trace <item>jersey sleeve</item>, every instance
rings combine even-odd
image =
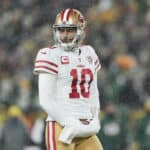
[[[97,55],[94,63],[95,67],[95,71],[98,72],[100,70],[101,66],[100,61],[98,57]]]
[[[95,72],[98,72],[101,68],[101,66],[99,58],[94,49],[92,46],[89,46],[90,52],[90,54],[91,52],[94,60],[94,64]]]
[[[40,49],[36,57],[34,64],[34,68],[33,73],[36,74],[43,73],[58,74],[58,62],[56,58],[57,58],[56,55],[56,53],[54,51],[56,50],[52,49],[52,50],[49,48],[42,48],[44,49]]]

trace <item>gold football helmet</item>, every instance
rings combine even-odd
[[[81,12],[75,9],[72,9],[68,8],[70,9],[65,9],[59,13],[56,17],[55,22],[53,26],[54,37],[55,39],[56,44],[63,48],[64,50],[69,51],[74,50],[74,48],[78,47],[78,46],[82,41],[84,37],[85,22],[85,20]],[[60,40],[59,28],[63,28],[64,26],[64,28],[71,27],[76,28],[76,33],[72,41],[68,43],[62,42],[61,38]]]

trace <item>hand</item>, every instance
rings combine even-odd
[[[77,131],[79,132],[76,132],[76,136],[79,137],[87,137],[95,134],[98,133],[99,129],[100,131],[100,125],[99,120],[95,119],[93,119],[90,123],[85,125],[83,124],[79,127],[78,127]]]
[[[99,120],[95,119],[94,118],[91,122],[84,124],[80,121],[76,119],[68,119],[68,123],[67,124],[62,131],[59,137],[59,140],[63,142],[63,143],[70,144],[75,137],[87,137],[95,134],[98,133],[99,129],[100,129]]]
[[[80,127],[82,125],[80,121],[77,119],[71,118],[67,118],[64,122],[64,127],[59,137],[59,141],[60,141],[66,144],[71,144],[72,141],[76,136],[78,132],[79,131],[76,131],[79,125]]]
[[[76,135],[75,132],[75,127],[73,126],[67,127],[69,126],[65,126],[62,131],[59,137],[59,141],[60,141],[66,144],[71,144],[72,141]]]

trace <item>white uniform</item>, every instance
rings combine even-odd
[[[93,114],[92,109],[99,108],[99,98],[97,84],[97,72],[100,68],[101,67],[97,56],[94,50],[91,46],[85,45],[87,46],[82,46],[77,49],[74,51],[64,51],[59,48],[60,47],[55,46],[41,49],[38,53],[35,62],[34,73],[46,73],[53,74],[57,77],[57,81],[55,85],[55,92],[52,98],[59,103],[62,107],[63,111],[64,111],[70,116],[68,117],[72,117],[80,119],[91,119],[93,118]],[[55,121],[55,117],[54,119],[49,113],[48,116],[47,120],[51,121]]]

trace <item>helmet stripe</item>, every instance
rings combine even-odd
[[[63,20],[65,9],[61,12],[61,21],[63,21]]]
[[[64,12],[62,21],[65,22],[67,21],[67,17],[70,10],[71,9],[66,9]]]
[[[72,11],[72,10],[71,8],[68,12],[67,17],[67,22],[68,20],[70,15]]]

